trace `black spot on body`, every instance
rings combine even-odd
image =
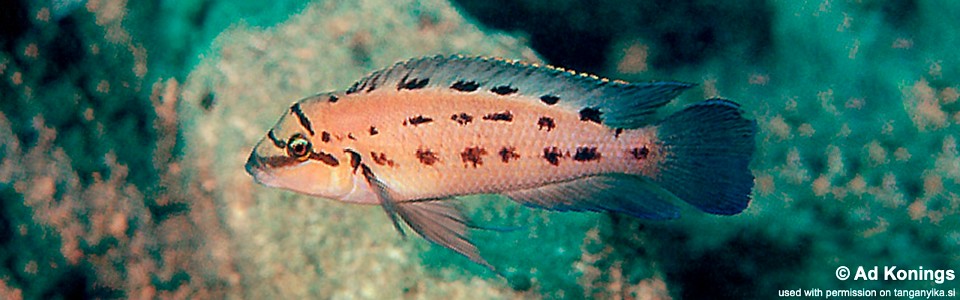
[[[603,114],[596,108],[586,107],[579,111],[581,121],[590,121],[594,122],[598,124],[602,124],[601,115]]]
[[[348,138],[351,140],[356,140],[356,138],[354,137],[352,133],[348,133]]]
[[[321,134],[321,141],[326,143],[331,141],[331,135],[329,132],[325,131],[324,130]]]
[[[603,156],[597,151],[597,147],[578,147],[574,156],[573,155],[573,160],[582,162],[598,160]]]
[[[544,95],[540,97],[540,100],[544,103],[548,105],[553,105],[557,103],[561,99],[557,96],[553,95]]]
[[[645,146],[642,147],[638,148],[633,148],[629,151],[631,155],[632,154],[635,159],[642,160],[647,158],[649,153],[649,149]]]
[[[475,91],[479,88],[479,84],[477,82],[473,81],[465,81],[461,80],[456,82],[449,88],[462,92],[471,92]]]
[[[312,137],[315,133],[311,123],[307,116],[301,111],[300,103],[295,103],[291,108],[291,112],[295,114],[298,119],[300,124],[308,131]]]
[[[386,165],[390,167],[394,167],[396,163],[392,160],[388,159],[385,153],[380,153],[372,152],[371,150],[371,156],[374,162],[378,164],[379,165]]]
[[[551,131],[552,129],[556,128],[555,122],[553,118],[547,117],[542,117],[538,120],[537,124],[538,126],[538,130],[543,130],[545,127],[547,132]]]
[[[335,95],[330,95],[328,99],[328,100],[330,103],[334,103],[338,101],[340,99]]]
[[[479,147],[469,147],[464,150],[461,154],[461,158],[466,168],[470,163],[475,168],[483,163],[482,156],[487,154],[486,149]]]
[[[421,79],[415,78],[407,80],[407,76],[404,76],[398,84],[397,87],[397,91],[405,89],[412,90],[419,89],[425,87],[429,82],[429,78],[425,78]]]
[[[470,115],[465,113],[461,113],[459,114],[455,114],[451,116],[451,120],[455,121],[456,122],[460,125],[465,125],[473,121],[473,117]]]
[[[543,153],[543,158],[544,158],[551,164],[555,166],[559,166],[559,161],[563,156],[562,152],[556,147],[545,147]]]
[[[512,122],[513,118],[512,112],[508,111],[503,111],[505,112],[501,112],[484,115],[482,118],[484,120],[495,121],[499,121]]]
[[[518,89],[514,87],[507,85],[502,85],[500,86],[495,87],[490,91],[492,92],[499,95],[507,95],[515,93],[519,90]]]
[[[419,116],[409,118],[405,120],[404,125],[408,124],[415,126],[431,122],[434,120],[432,118],[421,116],[423,115],[417,115]]]
[[[416,156],[422,164],[428,165],[432,165],[438,161],[439,161],[437,154],[433,152],[429,149],[418,149],[416,152]]]
[[[375,127],[374,126],[370,126],[369,131],[369,133],[371,136],[376,135],[379,133],[378,129]]]
[[[520,158],[520,155],[516,153],[516,148],[514,147],[504,147],[497,153],[500,155],[502,163],[508,163],[511,159],[515,160]]]
[[[614,137],[617,138],[622,134],[623,130],[623,128],[616,128],[614,133]]]

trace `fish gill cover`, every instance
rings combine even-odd
[[[577,1],[457,1],[455,7],[441,1],[283,2],[278,6],[237,5],[227,1],[165,1],[160,3],[103,1],[12,1],[0,11],[0,198],[0,298],[102,297],[255,298],[407,297],[682,298],[771,298],[780,289],[810,288],[837,289],[924,289],[949,287],[926,281],[840,281],[833,276],[838,266],[889,265],[959,270],[960,155],[957,149],[960,118],[960,54],[954,50],[960,39],[952,21],[960,6],[950,1],[845,2],[831,1],[749,1],[736,4],[694,1],[662,5],[605,0],[586,7]],[[475,232],[475,241],[486,259],[505,270],[505,281],[452,252],[420,240],[399,238],[379,208],[352,206],[256,187],[241,167],[250,147],[293,100],[320,91],[342,89],[368,72],[404,59],[440,53],[498,56],[535,62],[541,52],[549,63],[629,81],[677,79],[701,84],[663,109],[668,112],[716,95],[737,100],[759,124],[756,155],[751,167],[757,179],[750,207],[735,217],[694,216],[668,222],[639,221],[617,215],[541,212],[510,204],[503,198],[469,197],[461,201],[473,220],[522,229],[509,232]],[[463,14],[483,24],[485,31],[464,20]]]

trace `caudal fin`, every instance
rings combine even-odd
[[[743,117],[738,103],[727,100],[714,98],[689,106],[665,119],[659,124],[658,137],[662,143],[665,156],[655,181],[664,188],[683,200],[706,212],[725,215],[737,214],[747,207],[754,182],[754,178],[749,168],[749,164],[755,148],[756,123]]]

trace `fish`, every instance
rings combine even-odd
[[[755,148],[756,122],[745,118],[739,103],[716,97],[689,105],[659,121],[653,113],[696,84],[668,81],[630,83],[553,67],[502,59],[453,55],[413,58],[373,72],[341,91],[322,92],[294,102],[252,150],[244,169],[260,184],[342,202],[381,206],[398,232],[405,237],[402,222],[425,239],[459,253],[474,262],[494,270],[469,238],[469,230],[483,227],[468,220],[452,200],[464,195],[499,194],[526,206],[556,211],[611,212],[643,219],[664,220],[678,218],[682,201],[708,214],[737,215],[749,205],[754,179],[749,167]]]

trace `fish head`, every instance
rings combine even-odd
[[[307,116],[318,114],[318,103],[311,98],[307,98],[293,105],[255,146],[245,165],[246,172],[258,182],[267,186],[280,188],[310,195],[333,199],[341,198],[355,188],[350,165],[345,159],[346,154],[342,150],[337,152],[334,144],[323,140],[320,133],[314,130],[322,125],[321,121]]]

